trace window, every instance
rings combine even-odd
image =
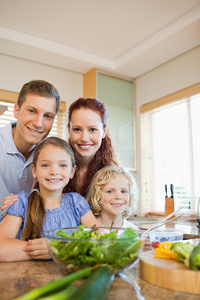
[[[18,94],[16,93],[0,90],[0,127],[7,125],[10,121],[15,120],[13,113],[14,104],[16,103]],[[56,136],[61,138],[66,139],[66,132],[67,128],[66,119],[66,104],[63,102],[61,102],[59,111],[54,121],[54,123],[51,131],[49,135],[50,136]]]
[[[171,95],[168,99],[164,98],[160,101],[155,102],[141,108],[141,147],[142,199],[142,204],[143,214],[150,212],[164,212],[165,198],[165,184],[168,184],[168,197],[170,197],[170,184],[174,184],[175,209],[182,205],[187,212],[192,213],[196,213],[198,200],[200,196],[200,138],[199,134],[200,122],[199,114],[200,110],[200,85],[196,85],[191,88],[181,91],[178,99],[178,94]]]

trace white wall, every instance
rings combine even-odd
[[[0,54],[0,89],[2,89],[10,91],[19,92],[23,84],[31,80],[38,79],[45,80],[53,84],[58,90],[62,101],[67,102],[67,107],[74,101],[83,95],[83,75],[77,73],[64,70],[28,61],[13,57]]]
[[[141,173],[140,172],[140,125],[140,113],[139,113],[141,105],[152,101],[168,95],[185,88],[193,85],[200,82],[200,46],[170,61],[147,73],[142,76],[138,77],[136,81],[137,85],[137,121],[138,119],[137,128],[137,132],[138,168],[135,174],[136,180],[140,188]]]
[[[149,72],[140,77],[137,78],[137,96],[138,110],[141,105],[165,96],[185,88],[195,84],[200,81],[200,46],[188,52]]]

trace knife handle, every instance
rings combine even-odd
[[[165,183],[165,197],[169,197],[167,195],[167,185]]]
[[[171,198],[174,198],[174,189],[173,184],[170,184],[171,196]]]
[[[197,209],[197,227],[200,228],[200,197],[198,202]]]
[[[166,194],[165,201],[165,216],[171,215],[174,211],[174,197],[173,197],[174,195],[173,184],[170,184],[171,195],[169,199],[167,196],[167,185],[165,185],[165,190]],[[171,219],[174,217],[169,218]]]

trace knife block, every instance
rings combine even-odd
[[[172,213],[173,211],[174,213],[174,198],[171,198],[165,197],[165,217]],[[170,217],[172,218],[168,218],[170,219],[174,218],[174,216]]]

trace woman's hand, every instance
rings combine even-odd
[[[150,246],[150,239],[151,238],[147,237],[144,242],[144,251],[151,250],[152,248]]]
[[[48,246],[47,242],[45,238],[38,238],[40,239],[36,239],[30,240],[28,241],[26,246],[23,250],[30,258],[35,259],[41,259],[46,260],[51,259],[51,257]]]
[[[12,205],[17,201],[19,196],[14,194],[10,194],[10,195],[6,197],[1,201],[1,205],[0,207],[2,211],[1,215],[3,215],[3,213],[7,208],[7,207]]]

